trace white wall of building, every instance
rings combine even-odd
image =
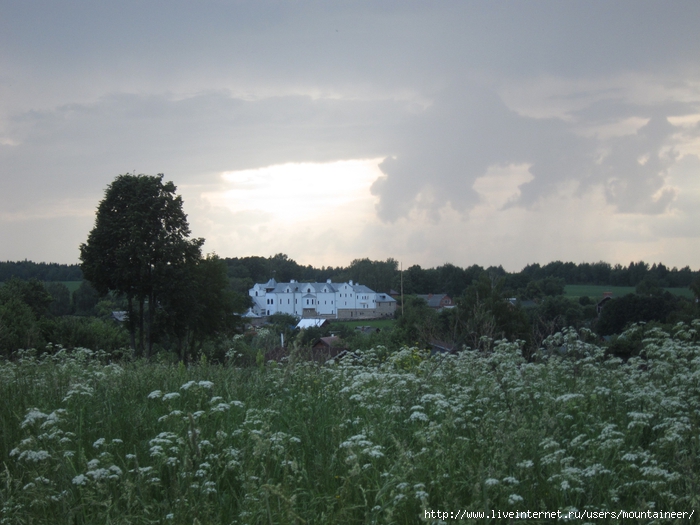
[[[278,313],[283,313],[301,317],[309,313],[321,316],[338,316],[340,310],[371,310],[377,308],[377,293],[363,285],[355,284],[351,281],[347,283],[300,283],[293,281],[286,283],[279,283],[271,280],[267,283],[259,283],[249,290],[249,294],[253,301],[253,311],[258,315],[266,316]]]

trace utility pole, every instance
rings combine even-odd
[[[402,318],[404,315],[404,307],[403,278],[402,261],[400,264],[400,273],[401,293],[401,306]]]

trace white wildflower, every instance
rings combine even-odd
[[[81,474],[77,476],[75,476],[72,480],[72,484],[80,486],[84,485],[88,482],[88,478],[85,475]]]
[[[423,412],[415,411],[409,416],[409,420],[412,421],[429,421],[429,417],[424,413]]]
[[[512,505],[519,504],[517,503],[522,503],[524,500],[520,495],[516,494],[510,494],[508,498],[508,503]]]

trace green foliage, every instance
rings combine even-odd
[[[22,261],[0,261],[0,282],[9,281],[12,277],[27,281],[33,279],[40,281],[79,281],[83,279],[82,272],[78,264],[73,264],[69,265],[65,264],[36,262],[26,260]]]
[[[202,353],[205,343],[229,337],[241,327],[241,318],[238,314],[243,311],[245,303],[241,295],[229,289],[225,263],[215,255],[210,255],[205,258],[177,267],[170,268],[167,274],[167,279],[160,293],[160,307],[157,320],[161,342],[167,341],[168,337],[175,338],[178,357],[185,362],[189,355],[196,356]],[[226,349],[219,345],[209,345],[209,358],[219,361],[224,360]]]
[[[503,293],[503,288],[505,280],[501,278],[493,280],[484,272],[476,283],[472,284],[457,301],[458,315],[456,331],[460,334],[461,340],[471,348],[482,348],[484,340],[496,339],[519,340],[528,340],[530,335],[527,318],[521,308],[508,302]]]
[[[596,331],[601,335],[619,334],[632,323],[657,321],[662,323],[666,322],[668,317],[684,300],[667,293],[663,295],[643,296],[632,294],[610,300],[603,307],[596,325]]]
[[[80,283],[78,289],[73,292],[73,303],[76,315],[86,316],[95,315],[97,312],[96,307],[100,299],[100,296],[96,289],[93,287],[89,281],[85,280]]]
[[[35,315],[30,307],[18,296],[0,298],[0,355],[8,357],[16,350],[43,346],[44,342]]]
[[[23,281],[13,278],[0,288],[0,355],[8,356],[19,349],[43,346],[44,342],[37,322],[40,317],[49,313],[49,309],[52,299],[42,284],[37,280]]]
[[[314,344],[322,337],[326,337],[330,335],[330,327],[310,327],[299,331],[294,341],[298,348],[310,348]],[[279,344],[279,335],[277,343]]]
[[[396,287],[396,279],[398,275],[398,263],[395,259],[390,258],[385,261],[373,261],[367,258],[362,259],[356,259],[352,261],[349,267],[346,271],[347,277],[344,276],[339,280],[344,281],[352,280],[357,283],[358,282],[378,292],[383,292],[387,293],[394,287]]]
[[[163,183],[163,175],[152,176],[127,174],[118,176],[106,190],[105,197],[99,204],[94,228],[90,233],[86,243],[80,245],[81,267],[85,276],[101,295],[113,290],[126,296],[129,303],[130,330],[134,341],[137,324],[139,328],[139,342],[137,350],[149,356],[153,343],[153,330],[156,305],[173,272],[201,257],[200,249],[204,239],[188,239],[190,232],[181,197],[175,195],[176,186],[171,182]],[[148,318],[144,318],[144,304],[148,304]],[[139,306],[137,314],[131,300],[136,300]],[[148,335],[146,347],[143,341],[144,335]]]
[[[405,298],[403,308],[397,311],[397,319],[394,331],[394,335],[396,339],[401,341],[405,344],[426,347],[438,334],[439,330],[438,317],[436,311],[428,306],[427,302],[421,298],[410,296]]]
[[[49,311],[54,316],[62,316],[72,313],[73,307],[71,300],[71,295],[67,286],[58,282],[45,282],[45,287],[52,299],[51,303],[49,305]]]
[[[24,281],[17,278],[13,278],[0,288],[0,302],[6,301],[13,297],[20,300],[30,308],[35,318],[39,318],[48,314],[52,298],[42,283],[33,279],[28,281]]]
[[[670,331],[637,327],[625,337],[639,341],[641,356],[622,361],[590,342],[590,333],[565,330],[548,338],[533,362],[524,361],[520,342],[491,341],[491,351],[431,356],[413,346],[394,352],[378,346],[326,366],[300,362],[247,368],[213,366],[203,362],[185,368],[141,361],[121,365],[107,364],[107,355],[80,349],[70,353],[59,349],[38,357],[26,351],[14,362],[0,362],[0,397],[13,400],[0,406],[0,461],[5,469],[0,489],[0,520],[9,523],[45,525],[130,524],[326,523],[330,524],[419,523],[427,510],[533,509],[566,512],[574,509],[691,510],[699,505],[696,488],[700,483],[700,459],[696,453],[700,422],[696,409],[700,401],[700,323],[675,325]]]
[[[659,280],[654,276],[648,276],[638,283],[635,288],[635,293],[639,295],[658,296],[662,294],[663,290],[660,285]]]
[[[90,317],[81,317],[68,316],[59,318],[43,318],[39,323],[43,339],[57,345],[70,349],[81,347],[98,349],[107,352],[115,358],[120,357],[129,346],[129,337],[126,329],[113,320]]]
[[[554,296],[552,297],[547,297],[539,303],[536,307],[527,309],[527,313],[530,319],[534,340],[538,346],[547,337],[559,332],[567,327],[573,327],[578,328],[582,327],[586,318],[583,307],[578,302],[563,296]],[[587,312],[590,317],[590,310]]]

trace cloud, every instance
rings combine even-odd
[[[92,104],[74,104],[62,106],[50,111],[32,111],[14,115],[7,125],[7,139],[12,145],[0,145],[0,165],[5,175],[0,180],[0,204],[6,210],[40,206],[47,200],[98,195],[117,174],[133,170],[146,173],[165,172],[167,177],[185,183],[203,178],[216,185],[219,172],[254,168],[287,162],[313,161],[318,162],[382,155],[386,149],[386,141],[376,127],[379,120],[385,126],[400,120],[404,103],[392,101],[353,101],[313,98],[306,96],[276,97],[251,101],[233,97],[227,93],[215,92],[179,99],[165,95],[109,95]]]
[[[522,113],[508,107],[496,89],[476,83],[465,82],[442,92],[425,112],[402,130],[391,156],[380,166],[385,175],[372,188],[379,198],[378,213],[383,220],[394,221],[416,209],[426,209],[432,215],[447,205],[462,213],[467,213],[480,201],[473,189],[474,182],[485,175],[490,167],[511,164],[528,164],[532,179],[520,186],[520,195],[507,205],[531,208],[545,197],[553,195],[561,184],[575,183],[581,193],[604,187],[606,199],[616,212],[658,214],[665,211],[677,195],[676,190],[665,183],[669,167],[676,162],[678,151],[689,139],[684,115],[694,115],[700,102],[700,97],[670,104],[663,100],[643,105],[621,100],[621,89],[609,89],[608,94],[599,88],[588,96],[581,93],[569,106],[559,105],[558,116],[536,116]],[[679,126],[672,125],[667,118],[682,114]]]
[[[666,4],[555,2],[502,6],[490,3],[443,2],[438,4],[374,2],[345,4],[212,2],[202,5],[180,0],[167,4],[125,1],[118,5],[90,2],[3,5],[0,26],[0,223],[6,244],[0,246],[0,258],[22,252],[7,243],[32,238],[46,242],[45,261],[75,258],[75,239],[85,239],[93,211],[107,186],[119,172],[163,173],[181,188],[194,230],[222,255],[285,252],[313,263],[405,255],[420,261],[467,263],[474,257],[485,263],[583,257],[610,259],[626,254],[661,253],[679,239],[693,239],[698,195],[693,189],[700,149],[700,70],[698,62],[700,4],[691,1]],[[229,210],[203,197],[232,191],[220,174],[287,164],[314,164],[380,158],[381,174],[361,200],[370,207],[296,229],[261,209]],[[61,243],[45,238],[44,229],[65,240]],[[263,177],[257,183],[275,185],[275,180]]]

